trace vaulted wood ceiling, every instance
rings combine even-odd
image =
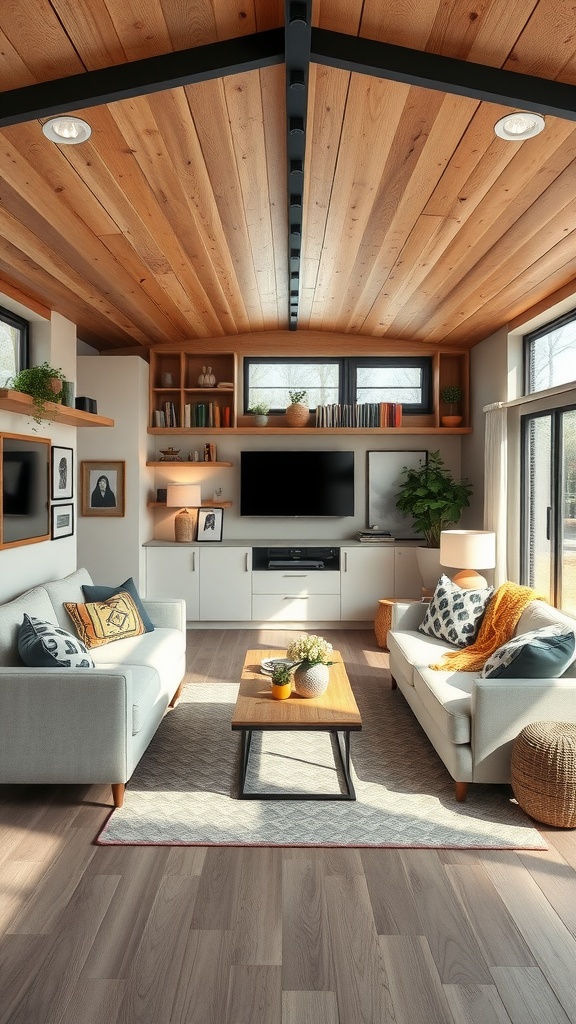
[[[79,146],[55,146],[41,133],[42,105],[0,130],[0,290],[23,294],[77,322],[80,337],[104,351],[289,328],[290,324],[290,223],[286,115],[286,69],[282,55],[265,66],[76,109],[93,127],[91,139]],[[292,290],[298,291],[296,328],[351,334],[382,339],[383,353],[389,340],[469,346],[576,278],[576,105],[547,119],[544,133],[520,144],[496,139],[492,125],[510,106],[313,60],[308,70],[301,243]],[[39,92],[22,88],[69,78],[71,96],[81,75],[191,48],[268,33],[284,42],[284,2],[278,0],[43,0],[11,0],[0,5],[0,116]],[[411,0],[312,0],[312,30],[349,35],[351,59],[357,37],[531,76],[546,80],[576,85],[576,40],[573,5],[557,0]],[[417,75],[423,60],[414,54],[413,69]],[[54,94],[46,85],[46,109]]]

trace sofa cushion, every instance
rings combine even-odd
[[[102,602],[80,603],[65,602],[64,606],[72,620],[78,635],[88,649],[104,645],[122,638],[139,636],[145,632],[144,625],[133,600],[127,592],[122,592]]]
[[[143,604],[132,576],[123,583],[115,587],[102,585],[88,585],[82,586],[83,595],[86,602],[102,602],[122,592],[126,592],[130,594],[137,608],[141,619],[144,624],[146,633],[154,630],[154,626]]]
[[[421,632],[448,642],[459,648],[466,647],[475,640],[489,600],[493,593],[493,587],[477,590],[464,590],[452,582],[444,573],[437,584],[423,621],[419,628]]]
[[[85,646],[79,639],[60,627],[25,613],[18,635],[18,650],[23,663],[30,667],[38,667],[93,668],[94,663]]]
[[[465,744],[471,742],[471,691],[476,674],[467,672],[442,672],[421,667],[414,670],[414,686],[419,697],[436,724],[446,738],[454,744]]]
[[[0,667],[12,667],[21,666],[22,662],[18,652],[18,633],[23,620],[24,614],[30,614],[58,626],[58,620],[55,610],[48,594],[43,587],[36,587],[27,591],[15,599],[0,605]]]
[[[153,633],[144,633],[140,636],[116,640],[104,646],[91,649],[91,654],[97,667],[132,666],[145,666],[153,668],[162,676],[167,675],[167,666],[179,659],[186,650],[186,636],[179,630],[157,626]]]
[[[413,678],[414,666],[426,666],[438,660],[446,653],[456,649],[451,645],[438,639],[423,635],[415,630],[409,631],[388,631],[387,638],[391,666],[395,664],[401,665],[403,674],[409,684],[414,685]]]
[[[53,580],[43,584],[52,602],[58,623],[63,629],[68,630],[70,626],[70,620],[64,607],[64,602],[82,602],[84,598],[82,587],[93,583],[91,577],[86,569],[80,568],[63,578]],[[39,614],[35,611],[30,614]]]
[[[574,631],[562,623],[558,622],[514,637],[495,651],[488,659],[483,667],[481,675],[486,678],[559,678],[574,659],[576,643]]]

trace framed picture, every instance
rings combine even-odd
[[[426,462],[428,454],[427,450],[373,450],[367,452],[367,527],[388,531],[395,537],[407,539],[417,538],[412,523],[396,506],[396,497],[403,479],[402,472],[404,467],[417,468]]]
[[[125,515],[125,461],[82,461],[81,466],[81,515],[86,516],[112,516],[121,517]]]
[[[51,446],[51,500],[56,501],[64,499],[71,499],[73,496],[73,449],[67,447]]]
[[[74,506],[71,502],[70,504],[51,505],[51,539],[54,540],[74,535]]]
[[[217,542],[222,541],[223,529],[223,508],[209,508],[201,507],[198,511],[196,540],[199,542]]]

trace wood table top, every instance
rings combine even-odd
[[[320,729],[335,728],[361,730],[362,721],[341,655],[336,651],[331,652],[330,680],[326,692],[318,698],[301,698],[293,691],[289,699],[277,700],[271,694],[271,676],[261,673],[260,666],[264,658],[280,658],[286,656],[286,650],[248,650],[244,664],[238,696],[232,719],[232,729],[252,728],[275,729]]]

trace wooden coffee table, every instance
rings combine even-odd
[[[281,650],[249,650],[245,658],[238,697],[232,719],[232,730],[241,731],[241,755],[239,799],[355,800],[356,796],[350,773],[350,732],[362,730],[362,721],[341,656],[337,650],[331,653],[330,681],[327,691],[318,698],[302,698],[294,693],[287,700],[277,700],[271,695],[270,676],[263,674],[259,668],[264,658],[285,657],[286,652]],[[247,793],[245,787],[252,735],[256,731],[318,731],[331,733],[336,739],[336,763],[341,765],[346,785],[345,793]],[[340,733],[344,736],[344,754],[341,747]]]

